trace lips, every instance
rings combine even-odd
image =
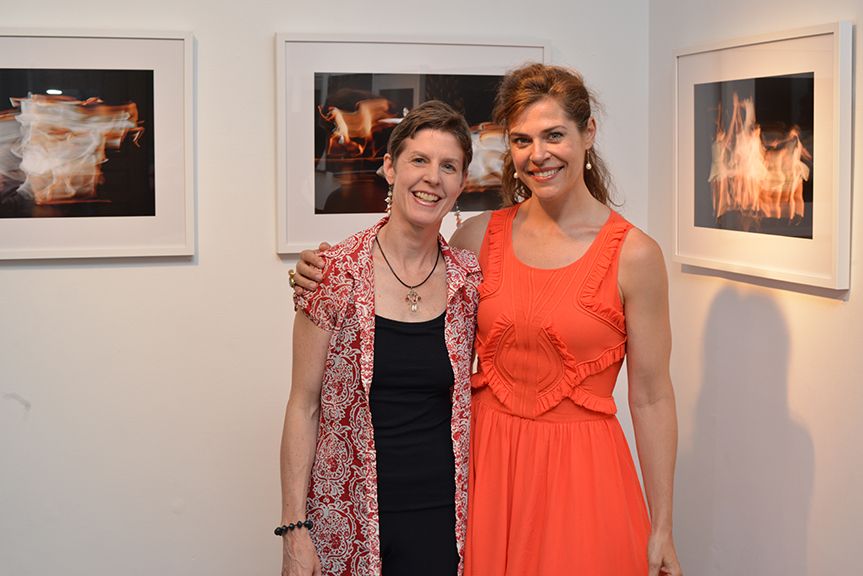
[[[529,171],[529,173],[533,176],[537,178],[549,178],[553,176],[557,173],[562,170],[562,167],[553,168],[544,170]]]
[[[434,203],[440,200],[440,197],[426,192],[418,191],[411,193],[420,200],[431,203]]]

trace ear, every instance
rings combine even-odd
[[[582,133],[582,137],[584,138],[586,147],[590,148],[593,146],[597,130],[597,126],[594,117],[590,117],[585,128]]]
[[[393,161],[391,154],[386,153],[384,157],[383,169],[384,175],[387,181],[390,185],[394,184],[395,176],[395,171]]]
[[[467,181],[468,175],[469,174],[468,170],[464,170],[463,176],[460,188],[458,194],[458,196],[460,196],[464,190]]]

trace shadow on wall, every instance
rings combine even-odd
[[[697,405],[693,450],[679,456],[675,501],[677,546],[685,572],[698,576],[724,575],[790,576],[807,575],[807,532],[814,473],[814,449],[810,433],[789,414],[787,384],[790,339],[785,321],[777,305],[768,298],[743,294],[731,288],[720,291],[711,307],[704,334],[703,379]]]

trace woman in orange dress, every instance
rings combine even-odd
[[[504,196],[508,208],[471,218],[453,235],[452,244],[477,252],[483,273],[476,340],[479,370],[472,378],[473,386],[466,574],[478,576],[517,576],[579,574],[638,576],[681,573],[672,538],[672,490],[677,438],[675,403],[669,372],[671,342],[665,263],[657,243],[608,207],[608,174],[594,147],[597,125],[591,114],[591,98],[580,76],[567,69],[536,64],[510,72],[503,81],[496,100],[495,122],[504,127],[509,146],[504,165]],[[627,359],[629,401],[650,514],[646,508],[634,463],[615,413],[612,392],[625,355]]]
[[[669,369],[671,343],[665,263],[659,245],[609,207],[609,175],[594,146],[597,128],[591,112],[593,101],[579,74],[564,68],[533,63],[506,74],[496,99],[495,122],[504,128],[509,147],[504,164],[504,209],[469,218],[454,234],[450,243],[478,254],[482,273],[476,343],[479,370],[473,376],[468,517],[465,574],[473,576],[539,576],[578,574],[621,576],[682,575],[672,539],[673,480],[677,442],[676,410]],[[619,421],[612,392],[625,355],[627,360],[628,395],[647,504]],[[295,278],[300,287],[314,289],[321,261],[306,251]]]

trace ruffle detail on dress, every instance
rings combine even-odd
[[[612,415],[618,411],[613,397],[599,397],[579,386],[585,379],[606,369],[624,358],[626,350],[626,340],[602,353],[598,358],[580,363],[567,351],[565,344],[551,324],[544,326],[543,331],[559,355],[563,365],[562,375],[558,381],[536,397],[534,418],[554,408],[565,398],[569,398],[575,403],[589,410]],[[483,372],[474,374],[471,380],[472,388],[489,387],[500,402],[510,410],[513,410],[513,393],[507,379],[496,369],[494,356],[500,349],[501,341],[513,327],[513,322],[507,315],[502,315],[495,322],[491,330],[487,341],[478,346],[477,355]]]
[[[487,385],[503,405],[512,410],[512,391],[503,377],[496,370],[494,358],[501,340],[509,329],[513,328],[513,322],[507,315],[501,315],[497,319],[489,332],[489,337],[487,341],[477,347],[478,365],[483,370],[473,375],[471,382],[472,388],[480,388]]]
[[[598,255],[589,275],[585,279],[578,293],[577,301],[580,306],[625,335],[625,317],[622,310],[614,307],[597,296],[602,283],[606,279],[609,269],[619,257],[620,248],[625,237],[633,225],[613,211],[609,218],[610,229],[600,232],[606,235],[598,251]]]
[[[505,233],[518,208],[518,204],[508,209],[493,211],[487,226],[480,257],[488,258],[487,266],[483,266],[483,281],[479,290],[480,298],[487,297],[500,289],[505,249],[496,248],[500,243],[505,241]]]
[[[564,365],[564,376],[560,381],[537,397],[536,404],[536,416],[543,414],[558,405],[563,399],[568,397],[575,403],[590,410],[611,415],[616,414],[617,410],[613,397],[602,397],[594,395],[582,388],[580,384],[588,377],[604,370],[624,358],[626,350],[626,340],[612,348],[606,350],[596,359],[577,363],[574,357],[570,354],[561,338],[550,324],[542,328],[559,352]]]

